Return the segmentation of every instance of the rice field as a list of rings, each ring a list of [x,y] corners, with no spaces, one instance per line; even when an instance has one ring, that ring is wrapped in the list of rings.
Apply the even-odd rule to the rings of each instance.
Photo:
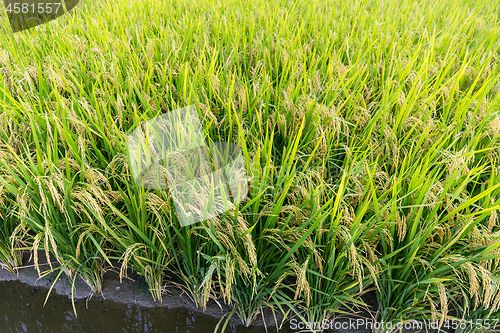
[[[37,267],[40,276],[56,270],[74,280],[79,276],[98,294],[101,290],[105,268],[113,263],[124,277],[129,267],[145,277],[153,299],[160,301],[173,274],[183,281],[176,284],[202,309],[212,298],[233,308],[224,319],[234,315],[249,327],[265,307],[305,322],[321,322],[343,312],[366,307],[361,296],[374,292],[379,306],[372,314],[377,321],[400,323],[423,320],[463,319],[471,324],[500,318],[500,153],[500,3],[465,0],[379,1],[217,0],[84,0],[68,14],[36,28],[13,34],[4,13],[0,24],[0,266],[15,273],[25,252],[57,258],[53,268]],[[161,114],[195,104],[207,142],[232,142],[242,150],[249,188],[247,198],[222,215],[181,228],[170,191],[141,188],[134,183],[127,157],[127,136],[137,127]],[[494,332],[483,325],[470,325],[455,332]]]

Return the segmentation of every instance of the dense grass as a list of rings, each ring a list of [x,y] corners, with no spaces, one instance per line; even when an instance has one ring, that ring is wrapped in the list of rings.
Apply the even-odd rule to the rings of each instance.
[[[180,286],[202,308],[211,297],[230,304],[243,323],[250,326],[265,306],[308,321],[328,320],[344,307],[352,309],[363,305],[359,296],[375,290],[379,305],[376,320],[395,323],[421,319],[500,319],[500,224],[496,213],[500,206],[499,138],[500,132],[499,3],[482,4],[471,1],[260,1],[169,1],[96,1],[84,1],[70,14],[42,26],[13,35],[4,17],[1,25],[0,62],[0,259],[3,267],[15,272],[23,250],[55,255],[62,271],[72,278],[80,276],[96,291],[100,293],[104,267],[119,258],[123,275],[128,267],[145,276],[154,299],[160,300],[172,271],[185,282]],[[195,103],[208,141],[236,142],[244,152],[250,194],[238,207],[214,219],[181,229],[168,191],[144,190],[135,186],[128,167],[126,137],[135,128],[156,115]]]

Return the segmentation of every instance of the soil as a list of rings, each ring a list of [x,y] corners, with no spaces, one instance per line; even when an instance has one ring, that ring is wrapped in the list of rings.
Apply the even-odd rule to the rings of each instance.
[[[123,328],[123,332],[171,332],[172,327],[168,329],[162,323],[170,317],[169,322],[176,321],[175,331],[184,333],[193,332],[213,332],[219,320],[231,310],[222,302],[210,301],[204,311],[196,307],[188,295],[173,285],[167,289],[161,302],[155,302],[151,296],[144,278],[133,271],[129,270],[126,277],[120,282],[119,272],[120,266],[117,262],[113,268],[108,269],[104,276],[102,295],[91,295],[90,289],[80,277],[75,280],[74,296],[78,317],[74,316],[71,300],[72,290],[72,281],[63,273],[55,283],[58,272],[53,272],[41,278],[35,268],[33,258],[26,254],[24,266],[15,274],[0,268],[0,284],[16,287],[7,294],[0,292],[0,299],[9,299],[9,304],[2,304],[7,309],[15,307],[12,303],[22,302],[19,306],[24,307],[24,294],[39,294],[44,300],[50,288],[53,288],[49,300],[53,303],[64,303],[65,310],[52,311],[43,307],[43,318],[55,317],[48,322],[55,325],[69,326],[64,321],[70,320],[73,326],[70,330],[47,330],[47,324],[41,332],[82,332],[95,333],[106,327],[113,318],[121,318],[132,310],[141,314],[134,319],[142,327],[152,324],[150,330],[136,330],[130,326]],[[270,309],[264,309],[264,314],[259,316],[251,328],[244,328],[235,314],[230,320],[226,332],[276,332],[274,316]],[[371,329],[352,329],[361,325],[354,323],[363,318],[370,318],[372,314],[367,310],[354,314],[335,318],[336,325],[330,324],[332,328],[324,332],[347,333],[371,333]],[[18,317],[19,320],[10,320],[10,324],[0,323],[0,333],[18,331],[18,326],[24,331],[25,322],[41,322],[30,314],[30,317]],[[293,320],[285,323],[279,332],[296,332],[301,331]],[[369,293],[362,299],[372,309],[376,307],[376,298],[374,293]],[[39,261],[42,272],[50,268],[42,251],[39,255]],[[403,329],[402,333],[437,332],[436,330],[429,330],[423,329]],[[282,316],[275,312],[278,322],[282,322]],[[167,280],[178,282],[174,277],[165,276]],[[95,314],[96,310],[99,313],[107,313],[107,317]],[[55,259],[51,258],[52,266],[57,267]],[[28,332],[37,332],[36,325]],[[2,325],[10,325],[7,331],[3,329]],[[107,318],[102,324],[98,322],[103,318]],[[43,303],[40,297],[35,303]],[[82,322],[86,322],[83,328],[79,326]],[[40,312],[43,304],[38,304]],[[132,325],[128,321],[121,324]],[[67,316],[61,318],[61,312]],[[59,306],[53,305],[54,310]],[[160,325],[155,329],[153,325]],[[91,317],[90,321],[84,320]]]

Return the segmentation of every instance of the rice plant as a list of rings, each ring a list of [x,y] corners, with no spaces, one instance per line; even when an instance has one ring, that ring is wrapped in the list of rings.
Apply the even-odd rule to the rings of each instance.
[[[118,259],[122,278],[130,268],[144,277],[155,300],[166,299],[165,287],[178,286],[202,309],[212,300],[229,305],[244,325],[250,326],[267,306],[284,317],[283,326],[292,315],[304,322],[319,322],[366,307],[361,298],[374,291],[379,306],[369,309],[377,321],[400,323],[419,320],[437,321],[441,326],[454,319],[470,322],[499,319],[499,137],[500,133],[499,92],[500,8],[498,2],[385,0],[325,1],[280,0],[180,1],[84,0],[68,14],[39,27],[12,34],[4,14],[0,23],[0,264],[13,273],[22,265],[22,252],[32,250],[40,276],[58,269],[73,279],[81,277],[96,294],[101,291],[104,267]],[[182,228],[169,189],[143,189],[134,182],[127,155],[127,136],[148,120],[188,105],[196,105],[206,143],[229,142],[241,148],[249,194],[223,214]],[[38,264],[40,253],[59,262],[44,272]],[[170,280],[173,273],[183,282]]]

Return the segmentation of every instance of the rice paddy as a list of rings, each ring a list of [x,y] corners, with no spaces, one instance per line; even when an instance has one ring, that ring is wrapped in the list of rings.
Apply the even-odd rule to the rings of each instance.
[[[303,322],[321,322],[343,312],[365,307],[361,296],[375,291],[379,308],[372,312],[375,320],[394,324],[422,320],[444,321],[455,318],[473,323],[462,332],[488,332],[484,319],[500,319],[500,162],[499,158],[500,112],[500,2],[383,0],[325,1],[278,0],[274,1],[158,0],[84,0],[69,13],[37,28],[13,34],[5,15],[0,22],[0,256],[1,267],[16,273],[24,251],[55,257],[58,263],[51,269],[37,267],[41,275],[57,270],[73,279],[80,277],[98,294],[101,290],[105,268],[117,261],[123,277],[129,267],[144,277],[155,300],[166,298],[167,275],[176,275],[184,283],[177,283],[201,309],[212,299],[228,304],[233,310],[227,316],[236,316],[249,327],[267,306]],[[225,214],[182,228],[169,190],[143,189],[134,183],[127,157],[127,136],[137,127],[161,114],[195,104],[207,142],[230,142],[242,148],[248,183],[248,196]]]

